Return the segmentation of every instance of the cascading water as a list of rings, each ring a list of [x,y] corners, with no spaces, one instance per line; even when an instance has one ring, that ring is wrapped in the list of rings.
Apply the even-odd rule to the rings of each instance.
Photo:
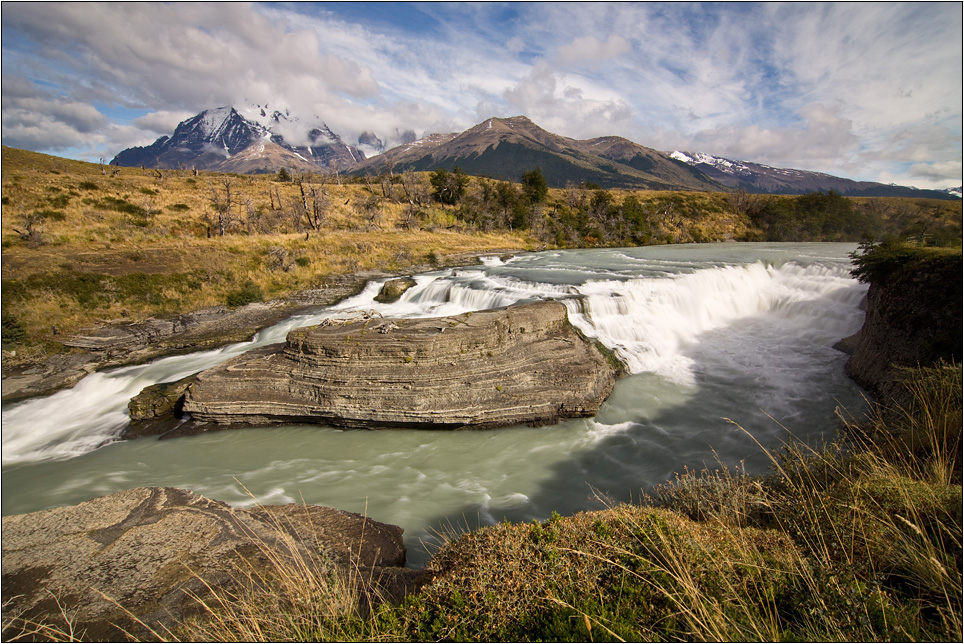
[[[501,519],[526,520],[599,507],[599,499],[628,500],[686,467],[744,466],[747,471],[763,471],[769,463],[755,441],[774,449],[791,434],[811,442],[832,434],[837,405],[856,415],[862,411],[862,393],[842,372],[845,356],[831,348],[836,341],[857,331],[864,317],[858,306],[867,289],[849,276],[848,244],[718,244],[533,253],[504,262],[492,259],[483,265],[416,276],[416,284],[397,303],[374,303],[381,282],[372,282],[356,297],[264,330],[251,342],[88,376],[71,390],[3,407],[3,514],[55,507],[138,485],[175,485],[238,505],[304,501],[359,512],[405,528],[410,561],[419,565],[429,556],[421,543],[438,530],[492,523]],[[115,441],[127,421],[126,402],[146,385],[178,379],[263,344],[282,341],[288,330],[359,309],[374,309],[386,316],[443,316],[537,299],[561,299],[575,325],[616,352],[630,371],[595,418],[568,421],[552,427],[449,433],[409,431],[353,432],[306,426],[234,430],[171,440]]]

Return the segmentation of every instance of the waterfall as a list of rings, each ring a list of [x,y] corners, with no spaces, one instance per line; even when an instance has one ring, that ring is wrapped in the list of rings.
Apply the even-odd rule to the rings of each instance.
[[[484,266],[435,272],[415,277],[416,284],[396,303],[380,304],[373,299],[385,280],[372,281],[358,294],[334,306],[291,318],[258,334],[253,341],[189,355],[159,359],[151,363],[91,374],[70,390],[2,407],[2,451],[4,464],[75,457],[116,440],[128,420],[126,403],[145,386],[174,380],[213,366],[255,346],[282,341],[290,328],[318,323],[321,319],[359,309],[373,309],[385,316],[420,317],[451,315],[540,299],[563,300],[574,325],[616,352],[633,374],[653,373],[686,387],[696,384],[698,365],[726,358],[759,372],[769,350],[791,363],[801,351],[794,341],[825,348],[858,330],[862,316],[857,305],[867,289],[849,276],[849,265],[838,256],[832,261],[809,258],[804,261],[735,261],[681,257],[644,257],[640,248],[631,250],[556,252],[529,255],[506,262],[490,258]],[[742,320],[761,329],[739,339],[717,338],[719,348],[700,355],[701,341],[718,330],[731,327]],[[656,249],[652,254],[669,254],[668,249]],[[754,352],[747,348],[762,343]]]
[[[590,281],[577,288],[582,298],[566,302],[572,322],[588,335],[596,337],[623,360],[631,373],[653,372],[684,384],[692,384],[693,377],[682,351],[697,342],[701,335],[743,319],[761,315],[769,318],[774,336],[806,334],[814,342],[832,343],[859,328],[860,314],[857,307],[866,289],[852,279],[845,268],[814,265],[807,267],[791,262],[778,268],[757,262],[750,264],[707,268],[666,277],[619,280]]]

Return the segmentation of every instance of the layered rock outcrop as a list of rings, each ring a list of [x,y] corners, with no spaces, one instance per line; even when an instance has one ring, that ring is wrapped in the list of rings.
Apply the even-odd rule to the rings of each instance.
[[[418,428],[441,429],[484,428],[524,423],[539,425],[555,423],[563,418],[594,415],[615,385],[615,370],[605,357],[569,324],[565,306],[557,302],[541,302],[432,319],[389,319],[373,318],[346,323],[330,322],[289,332],[286,343],[259,348],[200,374],[187,391],[182,409],[196,421],[226,425],[307,422],[351,428]]]
[[[288,505],[240,509],[176,488],[134,488],[71,506],[2,518],[2,573],[4,641],[17,637],[31,623],[41,623],[68,632],[64,617],[69,618],[74,637],[92,641],[126,641],[124,630],[139,636],[147,635],[144,625],[160,633],[202,608],[197,598],[209,598],[211,591],[226,591],[250,576],[269,578],[277,561],[294,560],[315,568],[320,574],[344,572],[346,577],[373,582],[382,594],[399,597],[417,582],[418,572],[402,568],[406,559],[401,528],[355,514],[318,506]]]

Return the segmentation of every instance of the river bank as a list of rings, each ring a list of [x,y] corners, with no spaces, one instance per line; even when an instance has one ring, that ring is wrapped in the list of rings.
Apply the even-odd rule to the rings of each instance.
[[[141,364],[157,358],[215,348],[248,340],[256,333],[285,319],[317,308],[332,305],[358,293],[371,280],[422,273],[443,267],[469,265],[486,256],[508,256],[520,249],[498,249],[438,255],[434,264],[415,264],[393,271],[362,271],[331,277],[315,288],[299,291],[286,298],[245,304],[237,307],[217,306],[171,317],[137,322],[122,319],[103,322],[97,326],[81,330],[62,341],[63,351],[52,355],[33,355],[17,360],[15,355],[4,354],[2,373],[2,401],[12,402],[35,396],[48,395],[73,385],[88,374],[114,367]]]
[[[433,640],[624,639],[820,640],[959,640],[961,628],[961,376],[959,363],[909,371],[903,377],[906,401],[844,424],[845,438],[815,449],[795,442],[778,452],[753,440],[771,463],[770,474],[747,477],[744,468],[680,469],[671,483],[652,487],[643,504],[625,504],[599,496],[604,509],[538,520],[505,521],[443,540],[420,577],[426,585],[402,602],[371,602],[357,587],[337,585],[320,594],[306,593],[319,571],[310,568],[293,575],[290,567],[239,594],[222,595],[203,619],[189,620],[174,633],[177,639]],[[928,303],[942,319],[960,312],[943,300]],[[920,279],[941,274],[914,263],[909,269]],[[596,330],[605,327],[596,311]],[[502,469],[513,465],[500,458]]]

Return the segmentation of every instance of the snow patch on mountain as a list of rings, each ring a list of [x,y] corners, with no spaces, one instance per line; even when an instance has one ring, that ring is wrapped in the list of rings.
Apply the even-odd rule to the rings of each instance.
[[[669,156],[674,159],[692,165],[705,164],[713,167],[730,174],[742,174],[751,172],[750,168],[746,165],[740,162],[714,156],[700,152],[695,153],[691,152],[673,151]]]
[[[232,107],[221,107],[202,112],[198,125],[199,132],[204,138],[214,140],[220,138],[224,131],[230,124],[229,122],[234,111]]]

